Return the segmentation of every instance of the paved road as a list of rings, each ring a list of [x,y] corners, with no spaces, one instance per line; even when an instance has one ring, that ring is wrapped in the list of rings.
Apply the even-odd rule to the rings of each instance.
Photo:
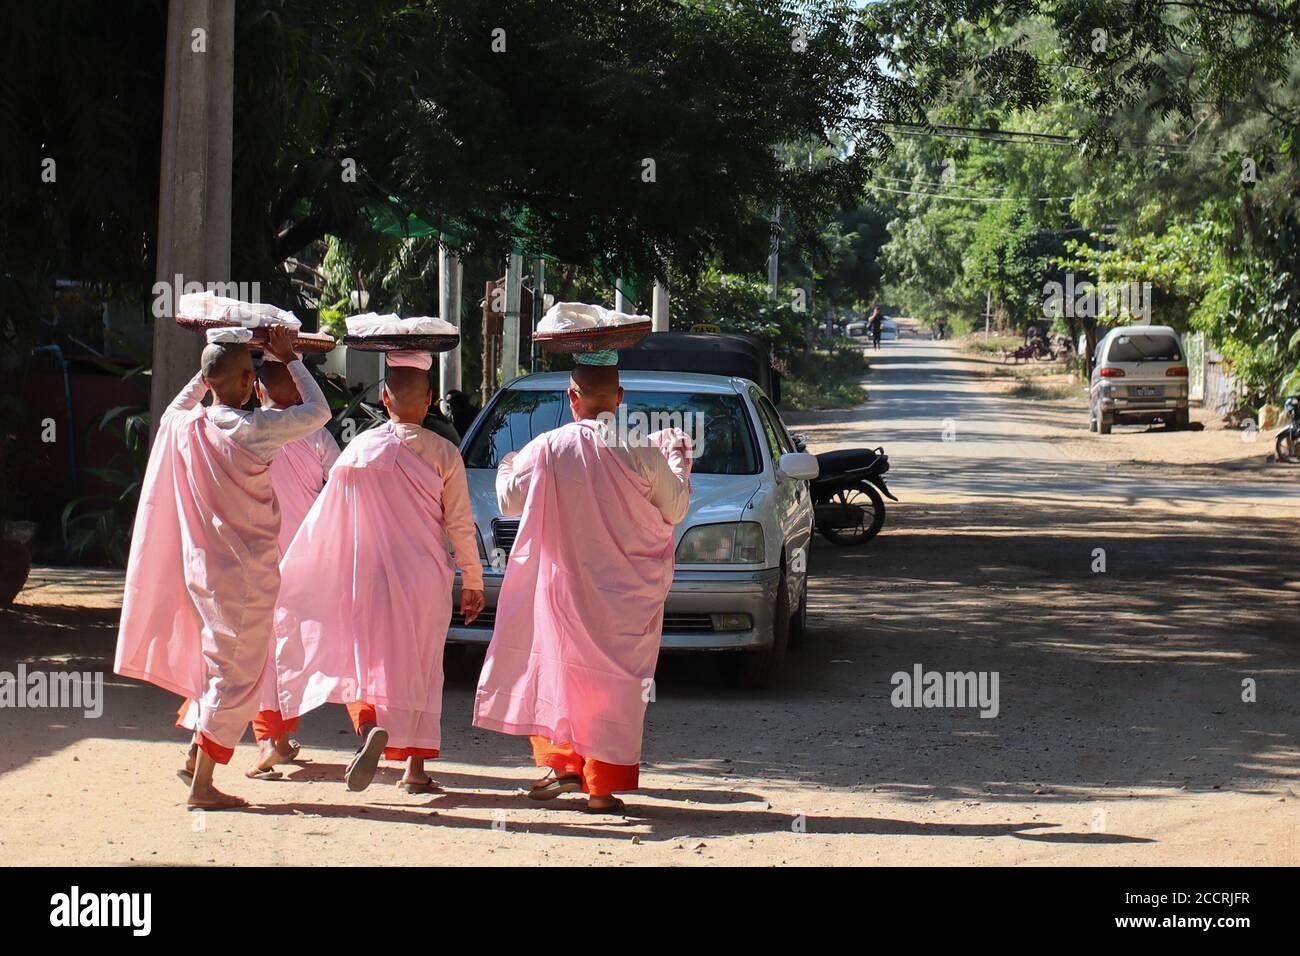
[[[1288,471],[1271,477],[1219,476],[1214,481],[1183,477],[1186,467],[1172,466],[1162,470],[1121,468],[1116,462],[1080,460],[1062,453],[1061,430],[1068,428],[1086,434],[1087,412],[1009,398],[990,391],[984,382],[991,360],[963,354],[956,343],[903,338],[868,353],[873,369],[868,381],[870,401],[856,412],[797,413],[787,416],[793,426],[807,432],[814,450],[852,445],[885,446],[894,464],[892,479],[900,494],[988,499],[1056,500],[1079,497],[1135,505],[1162,501],[1240,502],[1300,507],[1300,481]],[[1261,441],[1257,446],[1260,459],[1268,452]],[[1180,435],[1159,436],[1177,441]]]

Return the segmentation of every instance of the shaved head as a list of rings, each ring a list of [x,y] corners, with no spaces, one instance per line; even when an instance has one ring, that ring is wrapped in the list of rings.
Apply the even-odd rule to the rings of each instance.
[[[254,376],[251,355],[243,343],[208,343],[201,354],[201,370],[204,379],[217,398],[224,404],[240,408],[247,403],[253,387]]]
[[[284,363],[264,358],[256,374],[265,400],[275,407],[284,408],[297,404],[302,400],[291,374]]]
[[[623,392],[620,383],[617,366],[600,366],[579,364],[571,371],[570,390],[571,407],[577,419],[593,419],[603,412],[614,412],[622,400]]]
[[[384,403],[391,416],[406,422],[420,423],[424,419],[432,400],[432,392],[428,370],[407,366],[389,366],[386,371],[384,390]]]

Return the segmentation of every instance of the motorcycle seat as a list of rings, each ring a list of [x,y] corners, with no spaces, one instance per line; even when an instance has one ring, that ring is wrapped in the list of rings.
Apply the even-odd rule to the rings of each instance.
[[[849,472],[869,467],[875,463],[879,457],[876,451],[871,449],[845,449],[820,453],[815,456],[818,461],[822,477]]]

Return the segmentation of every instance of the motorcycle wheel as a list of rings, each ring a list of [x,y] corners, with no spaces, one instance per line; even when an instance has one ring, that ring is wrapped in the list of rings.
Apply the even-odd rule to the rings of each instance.
[[[1278,462],[1290,461],[1297,457],[1297,445],[1296,436],[1290,432],[1286,432],[1277,436],[1275,447],[1275,457]]]
[[[829,541],[840,546],[851,546],[864,544],[878,534],[885,522],[885,504],[883,498],[874,486],[864,480],[842,488],[834,493],[830,499],[831,503],[859,508],[862,517],[858,525],[851,528],[823,529],[822,534]]]

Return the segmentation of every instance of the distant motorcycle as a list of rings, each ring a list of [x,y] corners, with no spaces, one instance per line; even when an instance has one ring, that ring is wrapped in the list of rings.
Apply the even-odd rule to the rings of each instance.
[[[883,476],[889,469],[889,460],[882,447],[874,449],[849,449],[816,454],[820,469],[819,477],[810,484],[815,514],[815,529],[829,541],[840,546],[861,545],[872,539],[883,527],[886,513],[884,495],[894,501],[898,500],[888,489]]]
[[[1276,461],[1289,461],[1300,458],[1300,396],[1294,396],[1286,399],[1283,409],[1283,415],[1289,419],[1289,424],[1278,431],[1275,440]]]

